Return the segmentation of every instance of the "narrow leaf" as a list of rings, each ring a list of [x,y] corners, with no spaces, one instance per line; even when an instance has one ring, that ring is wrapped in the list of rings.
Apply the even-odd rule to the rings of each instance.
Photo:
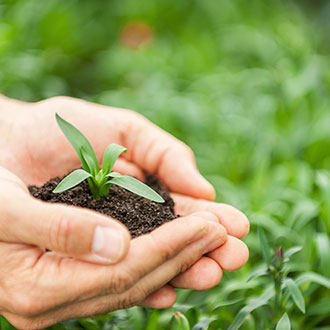
[[[318,234],[317,235],[316,242],[318,253],[320,260],[320,264],[322,273],[327,276],[328,275],[330,275],[330,241],[329,236],[325,233],[320,233]]]
[[[287,287],[292,298],[297,307],[301,310],[302,313],[305,313],[305,302],[302,294],[298,286],[294,280],[290,278],[287,278],[284,283],[285,285],[285,287]]]
[[[146,198],[153,201],[161,203],[165,202],[163,198],[156,192],[148,186],[143,183],[135,178],[128,176],[120,175],[122,176],[117,176],[118,174],[117,173],[115,177],[109,181],[108,182],[108,183],[115,184],[124,188],[136,194]]]
[[[209,328],[210,323],[216,319],[213,317],[207,317],[209,318],[204,318],[196,324],[193,326],[191,330],[208,330]]]
[[[120,145],[114,144],[110,144],[107,148],[104,153],[102,164],[102,169],[104,173],[110,173],[115,163],[118,158],[123,152],[127,152],[127,149],[124,147]]]
[[[295,246],[284,252],[284,257],[287,262],[291,257],[293,255],[296,253],[300,252],[302,250],[302,246]]]
[[[146,324],[144,328],[142,329],[147,330],[157,330],[158,328],[159,322],[159,318],[160,314],[159,310],[155,309],[149,312],[146,320]]]
[[[287,314],[288,313],[284,313],[280,320],[279,321],[276,326],[276,329],[274,330],[291,330],[291,326],[289,318]]]
[[[105,176],[110,177],[122,177],[123,175],[117,172],[112,172],[107,175]]]
[[[258,227],[258,234],[259,242],[261,249],[262,254],[265,261],[267,265],[270,265],[271,261],[271,254],[269,245],[267,239],[263,230],[261,227]]]
[[[261,276],[267,275],[269,274],[268,270],[264,269],[259,269],[257,270],[251,274],[247,281],[248,282]]]
[[[217,304],[213,307],[212,306],[212,311],[214,311],[219,308],[227,306],[233,305],[244,300],[244,298],[240,297],[236,298],[234,298],[227,300],[225,300]]]
[[[305,283],[310,282],[316,283],[327,288],[328,289],[330,289],[330,279],[326,277],[316,273],[312,272],[307,272],[297,277],[296,282],[299,285],[301,285]]]
[[[83,164],[84,164],[84,160],[81,154],[81,148],[83,147],[86,152],[87,153],[88,153],[93,160],[94,165],[99,171],[99,167],[97,159],[94,151],[90,143],[87,139],[79,130],[69,123],[63,119],[56,113],[56,119],[59,126],[66,137],[76,151],[82,163]]]
[[[254,298],[250,299],[249,303],[238,312],[234,320],[228,328],[228,330],[238,330],[251,312],[260,307],[267,304],[270,299],[275,295],[274,290],[272,287],[268,287],[262,295],[256,298]]]
[[[92,176],[91,175],[91,174],[81,169],[79,169],[74,171],[64,178],[57,186],[53,191],[53,193],[60,193],[69,189],[77,185],[86,179]]]
[[[94,174],[95,176],[98,171],[98,168],[96,167],[93,159],[91,155],[87,153],[87,152],[84,147],[81,147],[80,149],[81,155],[85,162],[87,166],[87,168],[86,168],[83,166],[86,171]]]

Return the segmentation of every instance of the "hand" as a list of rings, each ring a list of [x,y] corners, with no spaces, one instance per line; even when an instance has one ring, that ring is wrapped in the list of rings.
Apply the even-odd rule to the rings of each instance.
[[[131,241],[124,226],[104,216],[88,210],[65,205],[45,203],[32,197],[21,180],[7,170],[0,167],[0,218],[0,313],[19,329],[41,329],[63,320],[103,313],[140,304],[157,307],[167,307],[176,301],[173,289],[167,283],[179,273],[186,270],[204,254],[223,243],[226,238],[226,230],[215,221],[209,213],[198,213],[172,221],[158,228],[150,234],[142,236]],[[94,260],[108,255],[112,257],[109,263],[115,261],[117,264],[99,265],[80,260]],[[111,237],[102,249],[100,242],[106,242],[107,234]],[[96,241],[98,249],[93,249]],[[104,240],[100,239],[100,235],[104,235]]]
[[[205,181],[197,171],[192,153],[189,148],[137,114],[131,111],[100,106],[81,101],[65,98],[55,98],[35,104],[8,102],[6,109],[6,114],[11,113],[10,119],[6,117],[8,122],[0,128],[1,136],[8,136],[5,142],[0,147],[0,164],[4,165],[9,168],[21,178],[25,184],[41,184],[51,177],[63,175],[74,168],[79,166],[79,161],[71,147],[55,124],[54,117],[55,111],[81,129],[91,141],[99,158],[110,141],[125,145],[129,150],[128,154],[116,165],[116,170],[142,178],[144,170],[158,175],[167,185],[171,191],[176,192],[175,198],[180,214],[189,214],[193,211],[206,209],[212,212],[208,216],[222,223],[230,235],[228,241],[220,248],[215,250],[207,257],[203,257],[190,268],[175,278],[171,283],[176,286],[199,289],[205,289],[213,286],[221,279],[221,266],[225,269],[232,270],[240,267],[246,262],[248,255],[247,247],[237,239],[244,236],[248,231],[248,221],[244,215],[230,206],[203,201],[197,199],[213,199],[214,191],[210,184]],[[148,297],[142,304],[159,308],[164,304],[169,305],[174,302],[175,292],[171,287],[167,286]]]

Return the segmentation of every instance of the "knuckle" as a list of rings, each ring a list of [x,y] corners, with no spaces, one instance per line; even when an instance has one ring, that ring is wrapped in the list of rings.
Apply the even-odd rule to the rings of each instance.
[[[179,264],[177,274],[180,274],[185,272],[191,267],[192,263],[193,262],[186,261],[187,260],[183,261],[183,262]]]
[[[123,295],[119,301],[118,304],[119,309],[126,309],[134,306],[136,303],[134,298],[133,295],[129,294],[125,294],[127,295]]]
[[[49,227],[49,231],[48,235],[50,239],[51,248],[62,252],[67,253],[69,249],[69,240],[72,233],[72,226],[68,218],[61,212],[55,212],[50,216]]]
[[[119,307],[120,309],[124,309],[132,307],[136,305],[140,302],[144,300],[150,293],[145,292],[141,287],[136,287],[138,288],[134,288],[134,290],[131,290],[126,294],[122,296],[119,302]]]
[[[109,293],[122,294],[129,290],[134,284],[135,282],[134,277],[130,275],[126,272],[121,271],[116,274],[113,275],[109,287]]]
[[[162,241],[160,237],[155,238],[155,233],[152,232],[151,234],[147,236],[149,240],[150,250],[150,251],[154,251],[160,258],[163,262],[168,260],[172,258],[177,252],[175,248],[167,243]]]

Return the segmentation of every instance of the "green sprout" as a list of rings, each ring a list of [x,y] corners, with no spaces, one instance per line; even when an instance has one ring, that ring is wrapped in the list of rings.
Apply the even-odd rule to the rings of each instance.
[[[53,191],[53,193],[60,193],[75,187],[83,181],[87,179],[92,195],[97,200],[102,196],[106,196],[109,192],[112,184],[117,185],[136,194],[156,202],[163,203],[164,199],[151,188],[133,177],[124,175],[112,171],[114,165],[117,159],[123,152],[127,152],[126,148],[120,145],[114,144],[110,144],[107,148],[104,153],[102,164],[102,168],[100,169],[98,161],[94,151],[90,143],[84,135],[79,130],[56,114],[56,119],[58,124],[62,131],[77,153],[82,165],[83,169],[78,169],[72,172],[61,181]]]

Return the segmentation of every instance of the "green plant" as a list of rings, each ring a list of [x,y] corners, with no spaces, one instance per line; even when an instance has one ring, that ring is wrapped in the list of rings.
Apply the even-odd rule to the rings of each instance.
[[[82,164],[83,169],[78,169],[72,172],[61,181],[53,191],[55,193],[60,193],[76,186],[87,179],[93,197],[97,199],[108,194],[112,184],[120,186],[136,194],[156,202],[164,203],[164,199],[152,189],[135,178],[111,171],[117,159],[123,152],[127,152],[126,148],[120,145],[114,144],[110,144],[105,151],[102,163],[102,168],[100,169],[95,153],[90,143],[84,135],[79,130],[56,114],[56,119],[59,126],[64,134],[76,151]]]

